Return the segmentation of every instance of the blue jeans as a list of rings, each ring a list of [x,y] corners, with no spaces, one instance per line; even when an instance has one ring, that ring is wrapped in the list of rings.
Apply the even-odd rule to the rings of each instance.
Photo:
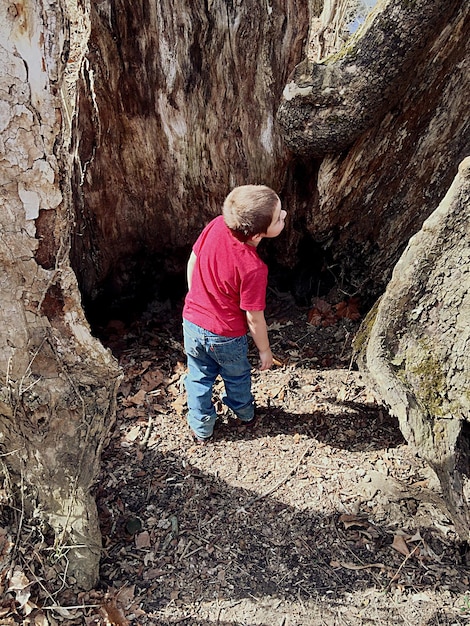
[[[187,395],[188,411],[187,421],[190,427],[199,438],[206,438],[212,435],[216,419],[216,412],[212,402],[212,391],[217,375],[221,375],[225,386],[225,394],[222,400],[242,421],[250,421],[254,416],[254,400],[251,390],[251,367],[248,357],[248,341],[246,335],[239,337],[226,337],[215,334],[183,319],[184,348],[187,356],[188,370],[185,381]]]

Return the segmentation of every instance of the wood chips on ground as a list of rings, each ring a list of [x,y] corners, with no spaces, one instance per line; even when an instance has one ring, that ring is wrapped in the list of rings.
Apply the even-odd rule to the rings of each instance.
[[[16,586],[6,582],[0,624],[140,625],[249,626],[392,625],[435,626],[468,624],[470,613],[469,573],[465,547],[460,544],[440,498],[440,488],[433,474],[404,442],[395,419],[379,406],[351,364],[351,342],[359,321],[343,318],[332,321],[331,325],[309,325],[307,310],[296,307],[289,298],[272,298],[268,312],[271,341],[277,364],[270,372],[253,371],[253,389],[261,418],[253,430],[237,428],[221,401],[223,386],[217,383],[213,398],[219,414],[213,443],[203,447],[192,444],[185,418],[184,365],[180,311],[156,304],[138,321],[128,325],[112,321],[103,332],[103,340],[118,358],[125,374],[118,398],[118,420],[102,459],[102,472],[95,490],[104,540],[100,586],[91,592],[78,594],[65,572],[66,555],[45,562],[39,529],[25,527],[15,566]],[[255,366],[256,350],[250,354]]]

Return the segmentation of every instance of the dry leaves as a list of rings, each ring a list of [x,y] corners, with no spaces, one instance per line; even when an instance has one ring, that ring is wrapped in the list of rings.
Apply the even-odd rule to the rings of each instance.
[[[438,539],[438,530],[409,513],[406,486],[412,484],[415,492],[424,483],[420,463],[402,446],[394,423],[367,398],[367,391],[354,373],[343,372],[341,354],[356,325],[337,321],[358,318],[358,303],[351,300],[333,306],[318,299],[313,304],[319,326],[307,326],[304,309],[294,318],[282,302],[276,319],[295,319],[294,323],[275,322],[269,327],[280,368],[254,375],[254,393],[263,413],[256,431],[242,434],[232,429],[226,416],[220,415],[219,434],[210,448],[191,447],[184,418],[185,396],[182,383],[185,367],[181,350],[173,339],[180,331],[179,321],[142,336],[140,346],[135,334],[115,338],[122,347],[121,360],[125,375],[118,397],[118,426],[103,457],[103,466],[97,498],[104,543],[100,588],[79,595],[74,603],[63,589],[53,609],[39,584],[33,585],[26,569],[17,568],[5,587],[10,586],[0,618],[0,623],[23,623],[32,626],[148,626],[159,623],[203,623],[199,602],[203,597],[212,612],[206,623],[256,623],[239,607],[240,594],[261,598],[268,585],[287,598],[308,602],[322,591],[340,588],[360,603],[350,609],[362,609],[367,598],[361,588],[362,583],[376,599],[386,585],[393,591],[421,588],[432,595],[436,585],[470,584],[456,564],[453,540]],[[37,565],[35,572],[44,587],[52,588],[55,578]],[[280,609],[267,603],[264,623],[275,623]],[[232,619],[220,613],[220,597],[234,604]],[[395,623],[387,606],[377,623]],[[344,403],[345,397],[354,399],[355,407]],[[397,476],[404,487],[394,488]],[[292,601],[286,600],[286,610],[293,608]],[[342,397],[337,389],[348,390]]]
[[[320,298],[314,298],[312,302],[313,306],[308,313],[307,319],[308,323],[314,326],[331,326],[335,324],[338,319],[332,306],[324,300]]]
[[[408,547],[404,537],[399,534],[395,534],[397,535],[394,535],[392,546],[396,551],[405,556],[409,556],[410,555],[410,551]]]
[[[117,591],[112,589],[106,594],[105,599],[100,608],[100,613],[105,620],[106,626],[129,626],[130,622],[125,615],[132,613],[137,614],[141,612],[135,602],[135,584],[123,587]]]
[[[359,302],[358,298],[350,298],[345,301],[332,305],[323,299],[319,298],[314,298],[312,302],[312,308],[308,311],[307,320],[310,325],[326,327],[335,325],[339,319],[347,319],[355,321],[359,320],[361,316],[359,310]]]
[[[23,614],[27,616],[37,607],[34,603],[30,602],[31,592],[31,587],[34,581],[30,581],[24,573],[22,569],[17,567],[14,570],[10,578],[7,590],[7,592],[12,592],[15,596],[16,601],[18,604],[18,608]]]
[[[128,626],[130,623],[125,616],[123,609],[119,606],[118,606],[115,598],[110,598],[100,609],[101,614],[105,620],[106,626]]]
[[[361,316],[359,309],[359,298],[353,297],[345,301],[340,302],[337,304],[335,306],[336,313],[339,318],[349,319],[355,321],[359,320]]]

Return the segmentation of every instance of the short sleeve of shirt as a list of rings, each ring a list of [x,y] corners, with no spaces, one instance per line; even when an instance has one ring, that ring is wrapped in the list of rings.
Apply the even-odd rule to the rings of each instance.
[[[268,271],[266,267],[260,267],[257,271],[253,271],[244,276],[242,280],[240,292],[240,308],[244,311],[261,311],[265,309],[266,305],[266,295]]]

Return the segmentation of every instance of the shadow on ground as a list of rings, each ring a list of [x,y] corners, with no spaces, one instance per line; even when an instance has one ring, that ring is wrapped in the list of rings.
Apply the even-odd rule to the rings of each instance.
[[[282,434],[304,434],[319,441],[335,448],[358,452],[363,451],[382,450],[404,444],[405,441],[399,429],[397,419],[390,415],[384,408],[359,403],[343,402],[343,407],[348,410],[339,410],[333,414],[322,410],[317,410],[311,413],[294,413],[287,411],[280,407],[258,407],[259,415],[256,429],[245,429],[242,433],[243,438],[257,438],[261,436],[276,436]],[[232,428],[229,421],[217,421],[215,435],[217,440],[233,440],[240,436],[240,431]]]
[[[177,417],[169,389],[151,397],[153,404],[118,413],[119,422],[102,459],[102,472],[96,495],[104,543],[101,567],[101,592],[134,586],[135,603],[143,613],[136,620],[139,626],[183,624],[191,626],[271,626],[370,625],[457,626],[464,623],[451,609],[455,595],[436,603],[434,593],[465,594],[470,585],[470,573],[451,528],[424,521],[414,513],[430,503],[412,500],[387,502],[377,497],[371,503],[363,500],[353,479],[349,481],[346,500],[356,508],[351,517],[344,517],[342,493],[335,493],[347,480],[335,480],[336,476],[357,475],[355,464],[380,462],[392,468],[384,480],[393,480],[395,464],[404,442],[396,419],[374,403],[335,400],[336,379],[329,385],[322,369],[309,370],[307,356],[323,368],[323,354],[342,353],[344,340],[311,347],[312,339],[321,334],[300,324],[283,327],[281,353],[289,358],[292,344],[297,354],[293,368],[272,373],[268,381],[286,391],[285,402],[277,395],[271,406],[260,406],[261,419],[254,430],[237,430],[225,417],[218,422],[214,443],[204,448],[192,447],[184,415]],[[124,335],[120,329],[111,345],[129,370],[128,396],[137,393],[144,362],[160,368],[181,394],[181,323],[177,318],[160,326],[146,326]],[[125,436],[139,422],[144,434],[150,405],[158,432],[148,445]],[[409,555],[392,548],[395,537],[404,530],[396,511],[407,523]],[[277,451],[287,454],[285,467],[281,458],[276,472],[264,471],[268,463],[265,451],[269,449],[271,468],[275,464]],[[288,473],[304,449],[306,470]],[[304,383],[321,391],[300,400]],[[269,385],[259,387],[259,397],[266,399]],[[284,477],[282,489],[270,490],[275,482]],[[302,497],[288,498],[294,488]],[[228,467],[236,466],[229,481]],[[316,468],[316,454],[324,456]],[[325,462],[329,462],[328,472],[322,474]],[[285,501],[302,502],[295,507]],[[414,479],[416,466],[409,471]],[[308,474],[309,466],[317,473]]]
[[[374,589],[386,595],[398,586],[421,592],[445,585],[456,591],[465,592],[469,571],[461,561],[458,542],[451,543],[433,527],[421,527],[419,545],[414,556],[406,557],[391,548],[396,528],[374,523],[373,519],[361,517],[344,522],[339,511],[332,514],[309,508],[298,510],[273,497],[248,489],[236,488],[214,475],[198,470],[196,461],[199,455],[223,454],[224,441],[195,450],[193,458],[181,456],[174,452],[162,453],[158,450],[123,448],[111,446],[104,455],[103,466],[111,471],[114,480],[103,480],[97,494],[106,554],[102,560],[101,582],[104,587],[119,588],[133,582],[142,608],[150,617],[172,606],[178,614],[204,602],[212,602],[271,599],[274,606],[277,601],[295,600],[302,603],[314,598],[316,602],[340,606],[351,595]],[[187,623],[193,625],[234,624],[214,619],[199,621],[194,617],[188,621],[178,619],[155,623]],[[290,416],[277,414],[273,434],[287,429]],[[315,430],[316,419],[310,416],[303,416],[296,426]],[[371,434],[384,445],[390,445],[388,428]],[[390,616],[386,611],[377,623],[407,624],[397,617],[389,623]],[[449,624],[440,613],[432,622],[415,621],[416,624]],[[363,446],[359,437],[351,446]],[[321,426],[314,434],[328,431]],[[243,437],[256,437],[254,432]]]

